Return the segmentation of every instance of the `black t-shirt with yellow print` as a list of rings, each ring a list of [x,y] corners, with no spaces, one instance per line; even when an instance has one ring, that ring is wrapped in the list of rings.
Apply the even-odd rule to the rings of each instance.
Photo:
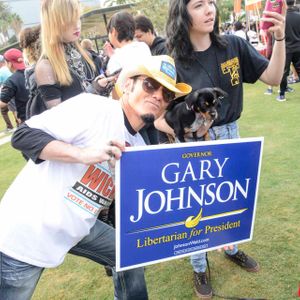
[[[269,61],[254,49],[248,41],[233,35],[226,35],[222,37],[227,39],[228,45],[224,48],[220,48],[212,44],[207,50],[194,52],[196,60],[190,64],[176,59],[176,68],[179,82],[184,82],[191,85],[193,90],[208,87],[219,87],[228,93],[228,97],[222,99],[221,106],[219,110],[219,118],[214,122],[213,126],[219,126],[239,120],[243,107],[243,82],[248,83],[255,83],[267,67]]]

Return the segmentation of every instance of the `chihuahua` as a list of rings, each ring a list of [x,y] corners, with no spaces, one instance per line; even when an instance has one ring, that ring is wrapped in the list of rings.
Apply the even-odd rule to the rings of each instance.
[[[215,87],[216,88],[204,88],[196,90],[192,92],[184,98],[184,101],[174,101],[167,107],[167,111],[165,115],[165,119],[168,125],[173,128],[176,138],[181,142],[186,142],[185,138],[191,135],[195,141],[200,137],[206,135],[211,124],[212,125],[213,121],[217,119],[218,115],[217,109],[220,105],[220,100],[228,95],[226,92],[219,88]]]

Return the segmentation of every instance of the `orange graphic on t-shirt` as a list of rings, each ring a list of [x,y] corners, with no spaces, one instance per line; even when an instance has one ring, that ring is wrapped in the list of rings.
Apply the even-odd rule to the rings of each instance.
[[[80,181],[81,183],[85,185],[92,190],[93,190],[102,195],[103,197],[111,199],[114,193],[114,183],[112,178],[110,174],[106,173],[105,171],[95,167],[95,166],[91,165],[86,172]]]

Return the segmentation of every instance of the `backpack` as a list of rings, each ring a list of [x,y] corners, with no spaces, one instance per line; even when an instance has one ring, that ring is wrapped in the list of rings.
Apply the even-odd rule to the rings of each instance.
[[[30,118],[35,115],[37,115],[47,110],[47,107],[38,89],[36,81],[34,75],[34,68],[29,68],[31,69],[26,69],[25,73],[26,87],[29,91],[29,99],[26,105],[26,120]]]

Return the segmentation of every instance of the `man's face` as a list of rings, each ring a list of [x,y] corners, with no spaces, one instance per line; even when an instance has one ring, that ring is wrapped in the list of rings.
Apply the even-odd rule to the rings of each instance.
[[[10,72],[12,72],[12,74],[15,70],[13,67],[12,63],[8,61],[5,61],[5,63]]]
[[[108,35],[108,38],[111,44],[112,45],[116,48],[119,48],[117,47],[118,45],[118,34],[115,28],[112,28]]]
[[[144,42],[150,47],[153,41],[153,34],[150,32],[152,31],[144,32],[139,29],[136,29],[135,32],[135,39],[141,42]]]
[[[169,101],[174,98],[174,93],[166,89],[153,79],[143,75],[130,80],[132,81],[129,90],[128,103],[137,115],[141,117],[147,115],[152,115],[153,119],[157,119],[165,110],[167,106]]]

